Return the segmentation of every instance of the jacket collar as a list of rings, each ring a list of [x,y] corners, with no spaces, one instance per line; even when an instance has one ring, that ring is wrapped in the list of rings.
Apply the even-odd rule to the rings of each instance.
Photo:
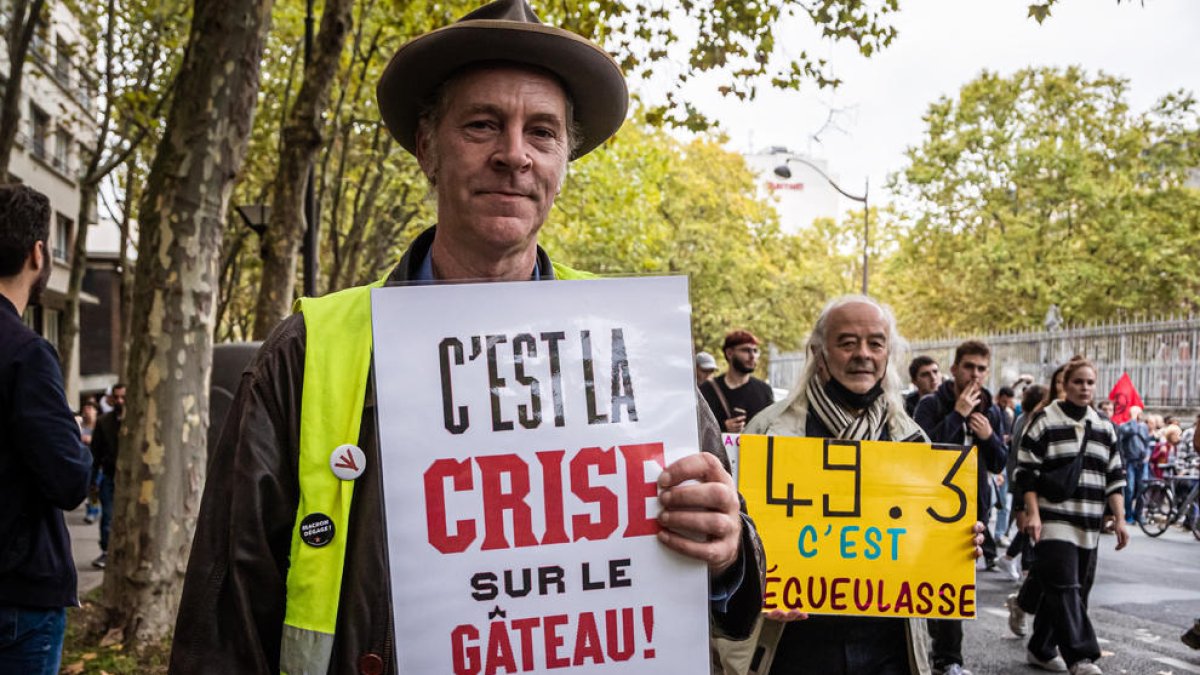
[[[10,313],[16,318],[20,319],[20,315],[17,311],[15,305],[4,295],[0,294],[0,312],[5,312]]]
[[[406,285],[418,278],[420,267],[428,255],[436,234],[436,225],[428,228],[416,237],[386,280],[385,285],[389,286],[398,285]],[[536,250],[537,264],[540,271],[540,280],[554,280],[554,272],[551,262],[547,254],[539,245]]]

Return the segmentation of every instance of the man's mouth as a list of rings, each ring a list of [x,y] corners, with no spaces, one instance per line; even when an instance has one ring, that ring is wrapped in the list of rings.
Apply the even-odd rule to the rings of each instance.
[[[529,194],[524,192],[509,190],[479,190],[476,194],[484,196],[493,196],[515,198],[530,198]]]

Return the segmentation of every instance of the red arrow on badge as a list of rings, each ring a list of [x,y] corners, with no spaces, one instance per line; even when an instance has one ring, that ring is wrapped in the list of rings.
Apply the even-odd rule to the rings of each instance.
[[[359,469],[354,459],[353,453],[349,450],[345,450],[339,458],[338,464],[334,464],[336,468],[342,468],[357,472]]]

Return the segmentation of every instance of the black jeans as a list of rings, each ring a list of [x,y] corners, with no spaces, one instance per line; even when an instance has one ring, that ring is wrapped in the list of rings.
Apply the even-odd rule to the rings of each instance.
[[[1010,558],[1022,557],[1022,568],[1026,570],[1030,570],[1033,559],[1033,547],[1031,541],[1026,533],[1021,531],[1013,537],[1006,551],[1006,555]]]
[[[910,671],[906,625],[906,620],[898,618],[836,616],[812,616],[809,620],[793,622],[786,625],[772,664],[770,675],[855,675],[869,672],[873,675],[908,675]]]
[[[961,620],[929,619],[927,623],[932,645],[933,666],[942,670],[951,664],[963,665],[962,653],[963,631]]]
[[[1040,659],[1049,660],[1058,652],[1069,666],[1085,659],[1095,660],[1100,657],[1100,650],[1093,627],[1087,615],[1087,603],[1095,576],[1097,557],[1097,549],[1084,549],[1067,542],[1043,540],[1035,546],[1036,558],[1031,578],[1036,576],[1041,592],[1041,600],[1033,624],[1033,631],[1028,645],[1029,651]]]

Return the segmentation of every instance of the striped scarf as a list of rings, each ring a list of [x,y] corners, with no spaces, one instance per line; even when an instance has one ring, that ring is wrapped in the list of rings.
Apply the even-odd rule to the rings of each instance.
[[[876,440],[882,436],[887,423],[887,402],[885,396],[880,396],[856,416],[834,402],[819,382],[819,378],[812,377],[805,388],[810,410],[837,439],[848,440]]]

